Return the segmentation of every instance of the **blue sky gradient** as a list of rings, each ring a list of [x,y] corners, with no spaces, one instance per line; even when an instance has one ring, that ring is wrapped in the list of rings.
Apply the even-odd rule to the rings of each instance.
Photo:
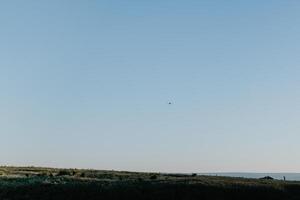
[[[300,172],[299,146],[300,86],[300,1],[257,1],[199,1],[159,0],[147,1],[71,1],[67,0],[37,1],[0,1],[0,159],[0,165],[26,165],[146,171],[175,172],[249,171],[256,172]]]

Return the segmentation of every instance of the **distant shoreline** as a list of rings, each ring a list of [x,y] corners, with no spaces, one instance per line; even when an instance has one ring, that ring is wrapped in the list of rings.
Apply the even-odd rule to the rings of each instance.
[[[300,173],[253,173],[249,172],[245,173],[241,172],[226,172],[224,173],[196,173],[199,175],[217,176],[234,177],[249,178],[253,178],[257,179],[262,177],[269,176],[273,177],[275,179],[279,180],[283,180],[285,176],[286,180],[296,181],[300,181]]]
[[[58,168],[54,167],[34,166],[16,166],[2,165],[4,166],[0,166],[0,169],[7,168],[11,168],[11,169],[15,168],[22,169],[37,169],[58,170],[85,170],[98,171],[117,172],[140,173],[155,173],[164,174],[177,175],[175,174],[182,175],[187,175],[196,174],[200,176],[202,175],[207,176],[221,176],[225,177],[242,178],[249,178],[258,179],[263,177],[268,176],[272,177],[277,180],[283,180],[283,176],[284,177],[288,180],[293,181],[300,181],[300,173],[286,172],[270,172],[272,173],[264,172],[213,172],[197,173],[199,172],[191,173],[181,173],[157,172],[138,171],[116,170],[101,169],[85,168]]]

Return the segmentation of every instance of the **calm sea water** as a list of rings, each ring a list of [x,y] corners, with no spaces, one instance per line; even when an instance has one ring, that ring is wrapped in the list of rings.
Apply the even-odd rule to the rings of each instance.
[[[199,173],[199,175],[205,175],[220,176],[235,177],[252,178],[261,178],[266,176],[270,176],[274,178],[279,180],[283,180],[284,175],[286,178],[286,180],[300,181],[300,173]]]

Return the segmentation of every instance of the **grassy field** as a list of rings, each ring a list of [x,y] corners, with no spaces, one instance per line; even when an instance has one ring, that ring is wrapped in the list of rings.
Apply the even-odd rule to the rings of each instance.
[[[118,199],[140,199],[154,200],[165,199],[195,200],[198,199],[208,200],[237,199],[300,199],[300,182],[296,182],[275,180],[265,180],[211,176],[184,175],[180,174],[137,173],[133,172],[93,170],[69,169],[37,168],[31,167],[0,167],[0,200],[15,200],[19,199],[28,200],[39,200],[82,199],[86,200],[103,199],[117,200]]]

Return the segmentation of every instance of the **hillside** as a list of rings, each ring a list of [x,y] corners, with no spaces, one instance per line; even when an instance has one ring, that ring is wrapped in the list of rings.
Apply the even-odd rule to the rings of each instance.
[[[300,199],[300,182],[296,182],[273,180],[265,180],[223,177],[213,176],[204,176],[173,174],[142,173],[115,171],[90,170],[68,169],[38,168],[30,167],[0,167],[0,199],[13,200],[21,199],[24,200],[38,200],[82,199],[86,200],[107,199],[113,200],[122,199],[145,199],[149,200],[166,199],[177,199],[184,200],[201,199],[206,200],[210,199],[214,200],[218,199],[257,199],[261,198],[268,199]]]

